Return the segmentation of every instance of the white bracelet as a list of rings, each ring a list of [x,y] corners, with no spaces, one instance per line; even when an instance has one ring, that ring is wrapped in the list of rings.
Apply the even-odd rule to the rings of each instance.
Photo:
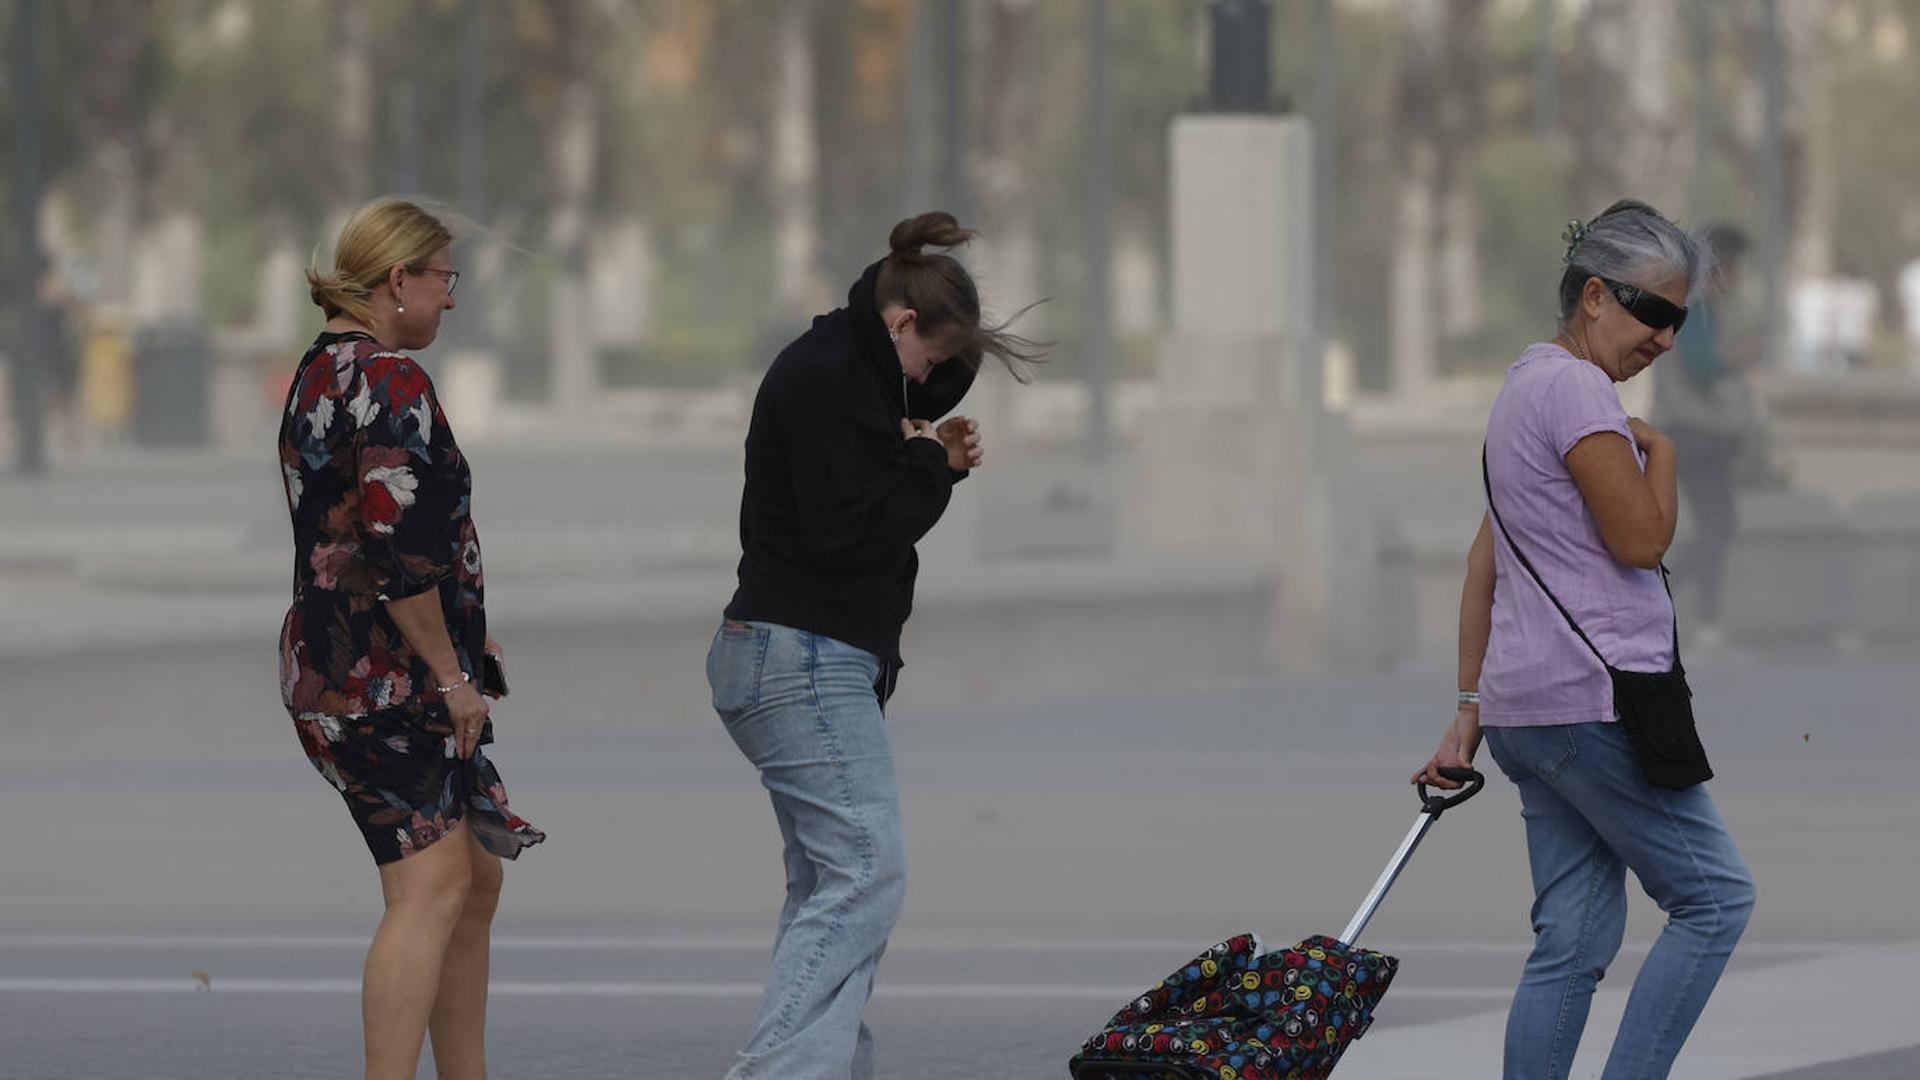
[[[1457,695],[1457,707],[1469,706],[1478,707],[1480,703],[1480,693],[1476,690],[1458,690]]]
[[[469,674],[463,671],[459,682],[446,686],[435,686],[436,691],[443,696],[451,693],[470,682],[471,678]]]

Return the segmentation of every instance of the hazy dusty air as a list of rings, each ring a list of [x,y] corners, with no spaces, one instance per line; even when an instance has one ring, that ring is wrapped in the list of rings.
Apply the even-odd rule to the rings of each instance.
[[[511,674],[488,751],[550,841],[509,866],[495,936],[489,1051],[499,1075],[721,1075],[752,1020],[780,902],[780,839],[756,778],[713,715],[702,660],[735,582],[745,430],[760,376],[783,346],[844,297],[903,217],[943,208],[980,236],[962,249],[989,316],[1052,348],[1024,386],[990,360],[964,402],[986,452],[927,538],[888,729],[897,761],[911,886],[870,1010],[882,1076],[1050,1076],[1119,1006],[1214,940],[1255,929],[1272,945],[1339,928],[1417,809],[1408,783],[1452,714],[1462,574],[1485,508],[1477,461],[1494,392],[1523,348],[1554,336],[1566,227],[1632,195],[1696,230],[1732,225],[1746,241],[1724,290],[1703,283],[1677,347],[1617,390],[1632,416],[1738,432],[1721,502],[1704,508],[1684,489],[1668,565],[1717,802],[1758,880],[1754,922],[1675,1072],[1696,1077],[1908,1076],[1920,1070],[1912,979],[1863,992],[1858,1017],[1777,1038],[1779,989],[1909,970],[1920,953],[1907,903],[1920,676],[1920,191],[1920,143],[1902,109],[1920,93],[1920,4],[1877,0],[1408,0],[853,0],[488,3],[483,0],[210,0],[181,4],[0,1],[0,644],[0,1075],[342,1076],[360,1067],[359,966],[381,909],[377,882],[336,796],[307,763],[279,698],[274,651],[295,568],[275,438],[292,370],[322,323],[303,272],[327,269],[346,214],[379,193],[416,195],[454,227],[459,299],[420,358],[471,466],[491,626]],[[1532,938],[1519,799],[1484,751],[1487,792],[1436,826],[1366,932],[1403,970],[1344,1069],[1377,1078],[1496,1073],[1507,1001]],[[1576,1074],[1596,1073],[1658,910],[1635,893],[1623,963],[1602,985]]]

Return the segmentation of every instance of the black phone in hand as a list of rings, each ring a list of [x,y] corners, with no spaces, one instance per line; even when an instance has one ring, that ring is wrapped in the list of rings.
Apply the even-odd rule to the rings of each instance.
[[[504,698],[509,693],[504,673],[504,666],[500,657],[492,652],[483,652],[482,693],[492,698]]]

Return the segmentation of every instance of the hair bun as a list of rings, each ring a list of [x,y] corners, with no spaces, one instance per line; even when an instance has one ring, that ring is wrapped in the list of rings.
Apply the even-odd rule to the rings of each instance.
[[[924,246],[951,248],[965,244],[975,236],[974,231],[960,226],[953,214],[943,211],[931,211],[899,222],[890,233],[889,244],[892,255],[918,255]]]
[[[352,280],[346,272],[336,268],[323,274],[310,269],[306,271],[310,300],[329,314],[345,309],[349,305],[370,295],[371,290]]]

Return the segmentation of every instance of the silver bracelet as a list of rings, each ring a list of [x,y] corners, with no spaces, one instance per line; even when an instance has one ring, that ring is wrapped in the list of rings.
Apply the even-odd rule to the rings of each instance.
[[[1480,693],[1476,690],[1458,690],[1457,695],[1457,707],[1473,706],[1477,708],[1480,703]]]
[[[446,686],[436,686],[435,688],[438,693],[443,696],[451,693],[470,682],[471,678],[469,674],[463,671],[459,682]]]

